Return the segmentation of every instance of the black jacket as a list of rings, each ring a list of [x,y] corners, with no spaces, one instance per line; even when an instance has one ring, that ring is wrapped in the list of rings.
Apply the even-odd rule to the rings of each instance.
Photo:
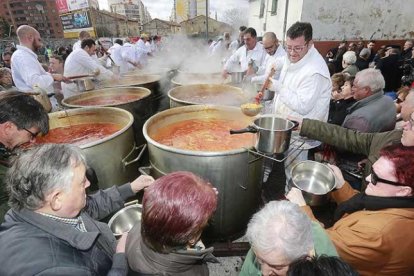
[[[395,92],[400,88],[401,84],[401,80],[402,74],[401,69],[399,69],[399,64],[400,56],[397,54],[393,54],[395,55],[390,55],[379,60],[376,66],[376,68],[380,70],[385,80],[385,87],[384,91],[386,92],[395,91]]]

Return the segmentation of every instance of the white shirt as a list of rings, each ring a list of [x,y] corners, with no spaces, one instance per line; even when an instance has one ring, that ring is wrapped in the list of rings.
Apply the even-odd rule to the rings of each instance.
[[[49,94],[54,93],[53,84],[54,80],[51,74],[45,71],[39,62],[36,54],[30,49],[26,47],[21,45],[17,45],[17,50],[13,54],[11,58],[11,67],[13,80],[17,89],[21,91],[26,92],[33,91],[33,86],[38,85],[41,89],[45,90]]]
[[[117,43],[116,43],[108,49],[108,51],[111,55],[111,57],[117,66],[120,66],[120,73],[122,74],[127,72],[128,70],[128,63],[123,59],[122,54],[122,49],[123,49],[121,45]],[[107,64],[108,66],[112,66],[112,62],[108,59]]]
[[[113,73],[98,63],[83,49],[78,49],[69,54],[65,62],[64,71],[64,75],[67,77],[81,75],[93,74],[94,70],[99,69],[100,73],[96,78],[99,80],[105,80],[113,78]],[[73,83],[67,84],[62,82],[62,91],[65,98],[75,95],[79,93],[75,84]]]
[[[277,49],[273,55],[271,55],[267,54],[265,60],[263,64],[259,69],[256,76],[251,79],[251,82],[264,83],[264,82],[269,74],[275,63],[279,63],[278,64],[282,63],[283,65],[284,60],[287,56],[285,51],[281,45],[279,45]],[[283,68],[280,66],[275,66],[275,73],[272,78],[276,80],[279,79],[281,70]],[[280,62],[276,61],[280,59]]]
[[[121,55],[125,63],[126,61],[128,70],[134,70],[136,67],[130,63],[128,62],[132,62],[134,63],[139,62],[138,57],[135,46],[129,43],[124,43],[122,47],[122,50]]]
[[[304,57],[296,63],[291,63],[287,57],[285,58],[279,80],[273,81],[272,88],[276,93],[273,103],[273,113],[283,117],[290,116],[298,118],[308,118],[323,121],[327,121],[329,109],[329,104],[331,93],[331,83],[329,71],[323,58],[316,49],[312,46]]]
[[[247,50],[246,45],[241,47],[229,58],[224,66],[224,69],[229,72],[246,71],[248,68],[248,62],[252,59],[257,67],[261,67],[264,62],[267,54],[264,49],[262,44],[257,42],[255,46],[252,50]]]
[[[74,51],[78,49],[81,49],[81,42],[83,41],[79,40],[77,42],[76,41],[72,47],[72,51]]]
[[[236,40],[232,41],[229,46],[229,51],[230,49],[231,53],[235,53],[239,47],[239,42],[236,38]]]

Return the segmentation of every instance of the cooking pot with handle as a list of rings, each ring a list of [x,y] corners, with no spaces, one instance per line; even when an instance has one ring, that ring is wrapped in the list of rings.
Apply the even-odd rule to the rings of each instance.
[[[300,124],[298,122],[285,119],[271,115],[264,115],[254,120],[253,124],[244,129],[238,130],[230,130],[230,134],[239,134],[249,132],[253,133],[257,133],[256,142],[255,148],[260,152],[267,154],[277,154],[286,152],[288,150],[290,142],[292,130]]]

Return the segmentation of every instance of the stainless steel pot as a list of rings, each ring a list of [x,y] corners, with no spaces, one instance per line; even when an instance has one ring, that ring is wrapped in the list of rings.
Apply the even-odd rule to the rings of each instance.
[[[327,201],[327,194],[332,191],[335,187],[335,176],[332,170],[326,165],[318,162],[308,160],[297,163],[292,169],[291,172],[292,179],[291,180],[293,186],[301,190],[305,200],[308,205],[313,206],[317,206],[325,204]]]
[[[191,119],[206,119],[210,118],[234,120],[239,120],[248,124],[252,121],[251,117],[243,115],[239,108],[234,107],[193,105],[193,106],[178,107],[161,112],[151,117],[144,125],[143,132],[148,144],[151,165],[156,178],[168,173],[180,170],[190,171],[199,175],[210,182],[219,190],[219,201],[217,210],[209,226],[205,231],[205,238],[215,240],[226,240],[243,233],[250,218],[259,208],[263,159],[252,154],[243,148],[219,152],[210,152],[183,150],[161,144],[152,139],[153,135],[170,124]]]
[[[143,87],[119,87],[117,88],[111,88],[95,90],[79,94],[66,98],[62,101],[62,105],[70,108],[91,107],[91,105],[83,105],[79,102],[86,100],[97,99],[103,97],[107,97],[123,95],[128,95],[139,96],[139,99],[130,102],[124,103],[101,105],[93,105],[102,107],[107,106],[120,108],[131,112],[134,118],[134,122],[133,125],[136,145],[141,145],[146,142],[142,133],[142,128],[146,120],[153,115],[156,111],[152,109],[150,96],[152,92],[148,89]]]
[[[86,157],[88,165],[95,170],[98,178],[100,188],[107,188],[116,185],[120,185],[133,180],[139,175],[137,162],[140,157],[139,151],[141,148],[135,146],[132,126],[133,122],[133,115],[127,111],[118,108],[108,107],[96,107],[94,108],[80,108],[57,112],[49,114],[49,119],[50,129],[61,127],[67,127],[72,125],[98,123],[114,123],[120,125],[121,129],[115,133],[97,141],[85,144],[80,146]]]
[[[241,84],[243,82],[244,78],[245,72],[233,72],[229,73],[231,74],[231,82],[234,84]]]
[[[120,237],[121,235],[130,231],[134,225],[141,222],[142,206],[136,202],[138,201],[131,201],[133,202],[126,203],[124,208],[120,210],[112,216],[108,223],[108,225],[115,237]]]
[[[168,92],[168,96],[170,99],[170,108],[189,105],[206,104],[218,105],[235,106],[239,106],[244,103],[248,101],[248,97],[244,94],[242,89],[235,87],[227,85],[211,84],[196,84],[192,85],[179,86],[172,89]]]
[[[286,152],[289,148],[292,130],[297,127],[299,123],[295,121],[288,120],[271,115],[264,115],[254,120],[253,124],[244,129],[238,130],[230,130],[230,134],[237,134],[249,132],[253,133],[257,133],[256,145],[256,149],[260,152],[268,154],[277,154]]]
[[[91,90],[95,89],[95,85],[93,81],[93,77],[84,77],[82,78],[74,79],[72,80],[76,85],[79,92],[82,92]]]

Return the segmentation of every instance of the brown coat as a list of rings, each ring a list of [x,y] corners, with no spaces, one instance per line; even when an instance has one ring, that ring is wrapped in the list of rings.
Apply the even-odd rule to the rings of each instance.
[[[370,211],[362,210],[345,216],[335,223],[333,227],[326,229],[338,252],[339,256],[357,270],[362,275],[387,275],[410,276],[414,275],[414,208],[390,208],[377,211]],[[357,193],[347,182],[342,188],[332,193],[333,198],[339,203],[347,200]],[[305,205],[304,209],[312,218],[316,220],[310,208]]]

